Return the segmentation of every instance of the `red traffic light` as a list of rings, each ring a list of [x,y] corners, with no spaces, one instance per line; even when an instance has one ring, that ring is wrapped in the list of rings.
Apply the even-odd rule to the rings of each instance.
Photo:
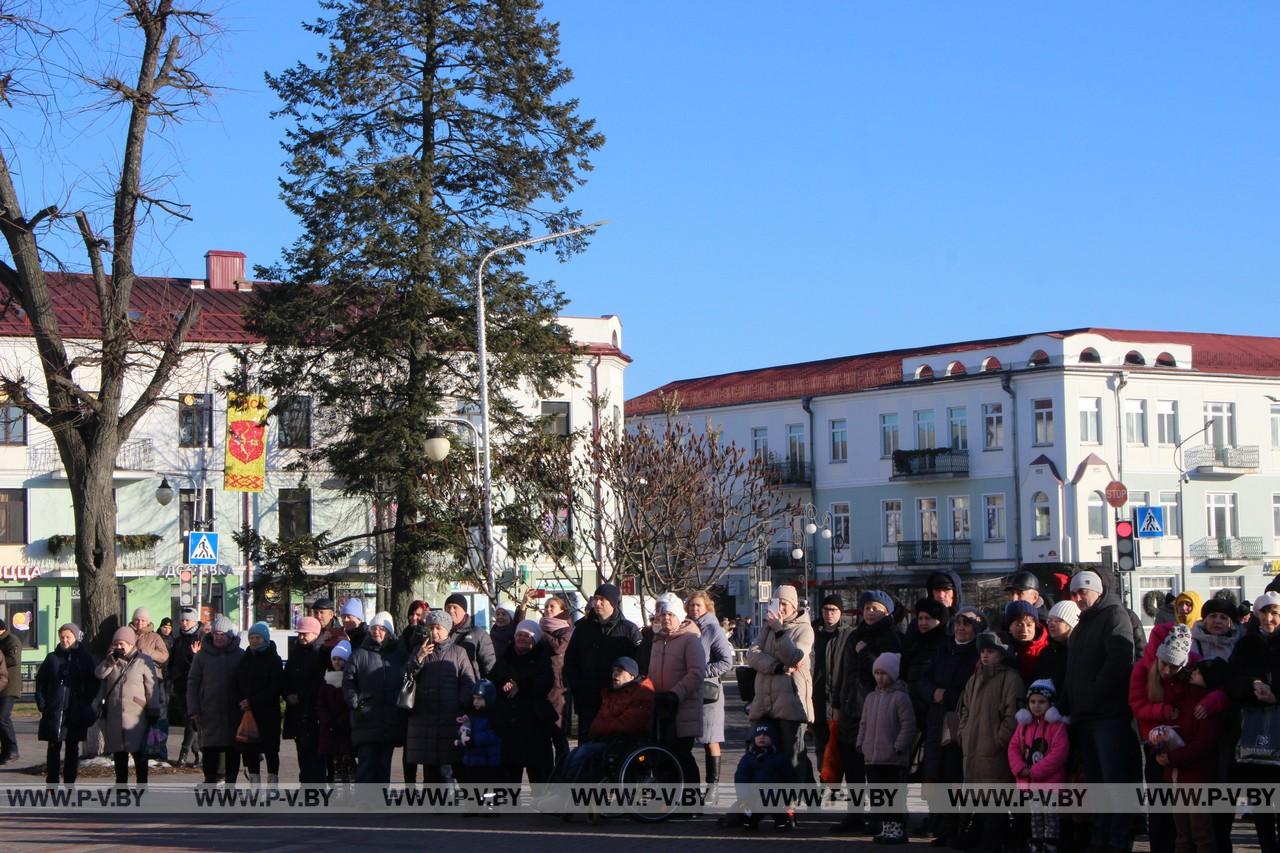
[[[1120,538],[1128,538],[1132,537],[1134,532],[1132,522],[1125,520],[1116,522],[1116,535]]]
[[[180,574],[180,580],[185,583],[190,583],[193,578],[193,573],[189,570],[183,570]]]

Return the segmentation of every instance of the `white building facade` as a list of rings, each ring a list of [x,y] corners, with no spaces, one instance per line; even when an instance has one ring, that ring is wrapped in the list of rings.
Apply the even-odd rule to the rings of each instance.
[[[1227,589],[1241,602],[1258,596],[1280,566],[1280,339],[1097,329],[1081,329],[867,355],[673,382],[627,403],[628,424],[663,418],[660,396],[675,394],[689,423],[722,430],[724,438],[769,456],[797,510],[777,541],[780,556],[798,547],[806,554],[782,573],[817,592],[876,582],[921,589],[929,572],[950,568],[971,581],[994,584],[1017,568],[1032,569],[1051,587],[1057,575],[1105,563],[1117,517],[1130,518],[1137,507],[1162,507],[1164,536],[1142,539],[1142,566],[1124,581],[1130,603],[1149,623],[1163,594],[1191,588],[1205,597]],[[1130,494],[1119,514],[1105,501],[1108,484],[1122,481]],[[806,514],[833,533],[831,539],[805,534]],[[749,584],[730,584],[745,605]]]

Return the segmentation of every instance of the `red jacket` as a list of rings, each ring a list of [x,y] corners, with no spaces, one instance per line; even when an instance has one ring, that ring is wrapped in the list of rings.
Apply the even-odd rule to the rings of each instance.
[[[646,735],[652,731],[655,696],[655,690],[651,680],[647,677],[631,682],[620,688],[607,688],[601,691],[602,700],[600,709],[593,721],[589,733],[590,739],[604,739],[618,735]]]
[[[1010,649],[1016,659],[1016,665],[1025,684],[1030,685],[1036,678],[1038,660],[1041,654],[1048,646],[1050,640],[1047,629],[1044,624],[1036,622],[1036,632],[1030,641],[1022,642],[1015,640],[1010,636]],[[1062,685],[1054,685],[1058,690],[1062,690]]]
[[[349,756],[354,754],[351,738],[350,710],[344,701],[342,689],[323,682],[318,691],[317,698],[318,736],[317,753],[322,755]]]
[[[1165,699],[1162,703],[1151,702],[1148,697],[1147,679],[1150,669],[1157,664],[1156,652],[1175,623],[1164,623],[1154,627],[1143,655],[1135,664],[1131,673],[1129,685],[1129,703],[1138,725],[1140,737],[1145,746],[1151,728],[1158,725],[1177,723],[1180,727],[1185,721],[1179,704],[1187,690],[1195,691],[1196,701],[1189,706],[1192,713],[1196,704],[1202,704],[1211,716],[1219,715],[1227,708],[1229,701],[1225,691],[1220,689],[1208,692],[1192,687],[1187,682],[1180,680],[1163,682]],[[1200,656],[1194,650],[1189,654],[1188,666],[1200,660]],[[1176,722],[1172,718],[1174,708],[1179,708]]]
[[[1184,742],[1184,747],[1168,751],[1169,765],[1164,768],[1164,781],[1182,783],[1211,783],[1217,781],[1217,742],[1221,733],[1221,716],[1213,711],[1203,720],[1197,720],[1193,712],[1197,704],[1208,703],[1209,691],[1186,683],[1178,693],[1175,705],[1178,710],[1177,721],[1174,725]]]
[[[1044,717],[1038,719],[1033,717],[1028,723],[1020,720],[1008,747],[1010,769],[1019,785],[1023,787],[1027,783],[1065,782],[1067,761],[1069,754],[1069,737],[1066,724],[1059,719],[1050,721]],[[1018,776],[1027,767],[1031,768],[1029,781]],[[1025,719],[1024,714],[1030,717],[1030,712],[1023,708],[1017,713],[1020,718]]]

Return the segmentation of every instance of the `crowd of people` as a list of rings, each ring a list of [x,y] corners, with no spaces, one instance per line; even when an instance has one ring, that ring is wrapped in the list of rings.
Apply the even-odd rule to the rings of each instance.
[[[734,667],[733,626],[722,623],[708,594],[659,596],[651,623],[641,628],[624,617],[618,587],[603,583],[576,621],[569,602],[559,596],[499,609],[490,632],[476,626],[464,595],[450,595],[439,609],[415,600],[400,625],[385,611],[366,619],[361,600],[316,600],[283,661],[265,623],[256,623],[242,639],[226,616],[202,626],[191,608],[155,631],[143,607],[112,638],[108,658],[96,662],[84,648],[77,625],[65,624],[36,678],[40,739],[48,744],[47,781],[75,782],[80,742],[96,724],[121,784],[128,781],[131,756],[139,784],[147,781],[147,734],[162,719],[185,730],[177,763],[202,767],[205,784],[236,784],[243,768],[251,785],[279,782],[281,741],[293,740],[301,783],[389,782],[397,748],[405,781],[541,782],[590,778],[615,737],[656,737],[676,756],[687,783],[718,783],[726,713],[722,679]],[[1148,636],[1107,579],[1090,570],[1065,577],[1054,602],[1031,571],[1010,577],[1003,606],[984,610],[964,604],[960,579],[949,571],[929,575],[926,595],[907,610],[887,590],[862,589],[853,608],[841,595],[827,595],[812,622],[793,586],[779,586],[745,655],[750,735],[734,781],[851,783],[966,782],[1280,781],[1276,764],[1237,761],[1235,739],[1256,710],[1274,707],[1280,691],[1280,590],[1269,590],[1244,609],[1228,598],[1180,594]],[[1137,825],[1130,814],[1093,814],[1083,821],[1050,814],[956,816],[938,812],[924,826],[938,845],[980,851],[1130,850]],[[1149,816],[1152,850],[1229,851],[1231,814]],[[910,835],[906,813],[873,819],[852,810],[831,831],[873,835],[878,843],[904,843]],[[1253,815],[1263,851],[1280,850],[1274,814]],[[755,827],[759,816],[732,814],[721,825]],[[16,740],[0,726],[5,755],[16,755]],[[795,825],[788,815],[778,815],[779,830]]]

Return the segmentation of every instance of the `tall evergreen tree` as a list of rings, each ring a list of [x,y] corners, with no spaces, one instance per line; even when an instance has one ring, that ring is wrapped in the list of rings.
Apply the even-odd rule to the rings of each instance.
[[[262,290],[249,320],[268,345],[254,374],[268,391],[311,394],[321,408],[326,431],[311,458],[343,477],[351,494],[389,495],[394,506],[390,604],[402,612],[426,550],[457,550],[456,525],[439,525],[422,477],[443,476],[425,461],[424,444],[433,415],[454,414],[456,403],[477,398],[474,275],[479,258],[488,248],[578,226],[579,213],[564,202],[590,169],[589,154],[604,143],[592,120],[579,117],[577,101],[559,95],[572,73],[558,61],[558,26],[540,18],[541,4],[535,0],[323,0],[324,17],[303,27],[329,42],[314,64],[300,64],[267,81],[284,103],[278,114],[289,121],[283,198],[303,224],[303,235],[286,251],[283,266],[267,273],[284,284]],[[573,352],[567,331],[554,321],[565,299],[550,283],[531,282],[519,272],[521,253],[498,254],[486,268],[489,363],[495,420],[509,433],[527,429],[509,395],[519,385],[544,394],[572,369]],[[582,236],[561,240],[556,247],[562,258],[585,247]]]

